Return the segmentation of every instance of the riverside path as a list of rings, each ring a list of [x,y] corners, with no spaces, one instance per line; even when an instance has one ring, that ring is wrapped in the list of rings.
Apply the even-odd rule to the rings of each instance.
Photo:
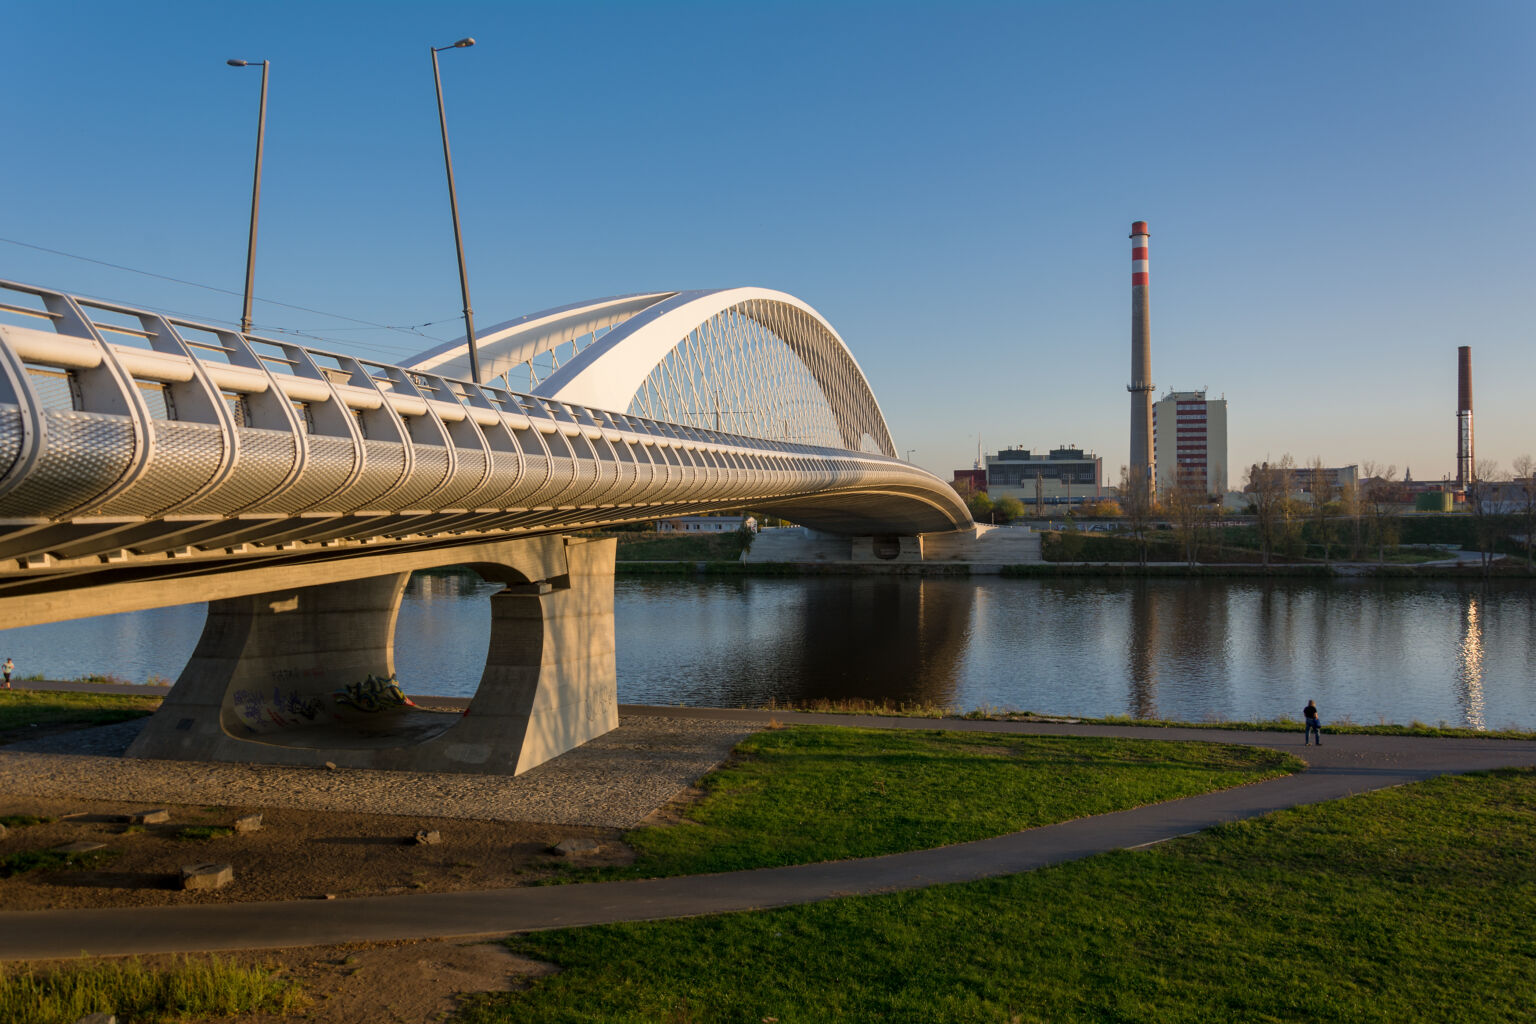
[[[67,957],[272,948],[368,941],[485,936],[546,929],[746,911],[980,879],[1026,871],[1114,850],[1146,846],[1227,822],[1453,773],[1536,764],[1536,741],[1348,735],[1330,736],[1326,747],[1300,747],[1293,733],[1025,722],[994,722],[625,706],[623,715],[832,724],[872,728],[929,729],[1047,735],[1117,736],[1195,742],[1239,743],[1285,750],[1305,758],[1309,770],[1284,778],[934,849],[862,859],[709,875],[648,880],[333,900],[6,913],[0,914],[0,959],[24,960]]]

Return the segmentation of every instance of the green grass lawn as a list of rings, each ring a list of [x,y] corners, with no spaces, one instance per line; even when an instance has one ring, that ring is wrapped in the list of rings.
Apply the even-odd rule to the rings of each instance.
[[[867,856],[935,847],[1261,780],[1300,769],[1304,763],[1290,755],[1251,747],[1116,739],[1014,736],[951,732],[857,729],[833,726],[798,726],[756,733],[739,744],[733,761],[703,779],[704,799],[688,809],[684,824],[639,828],[625,837],[639,855],[633,867],[578,873],[581,878],[651,876],[711,872]]]
[[[985,705],[966,712],[952,706],[854,698],[838,700],[820,699],[798,703],[771,703],[756,710],[789,711],[835,715],[873,715],[891,717],[977,720],[992,721],[1042,721],[1143,727],[1150,730],[1161,728],[1196,728],[1240,731],[1303,732],[1303,723],[1296,719],[1189,721],[1112,716],[1104,717],[1068,716]],[[1364,724],[1346,720],[1332,720],[1325,723],[1324,733],[1529,740],[1536,739],[1536,729],[1477,729],[1419,722]]]
[[[1004,879],[762,912],[533,934],[509,943],[522,954],[557,963],[563,970],[520,992],[479,996],[459,1019],[467,1024],[498,1022],[774,1022],[780,1024],[855,1022],[1054,1022],[1334,1022],[1483,1024],[1532,1020],[1536,988],[1536,771],[1512,770],[1476,776],[1450,777],[1233,824],[1140,851],[1114,853]]]
[[[216,956],[196,961],[185,959],[168,969],[149,969],[132,959],[125,961],[109,960],[45,971],[0,964],[0,1020],[34,1024],[72,1024],[90,1013],[112,1013],[124,1024],[181,1021],[191,1014],[225,1016],[251,1011],[282,1013],[302,1006],[305,1000],[297,988],[268,969],[242,967]]]
[[[0,743],[23,739],[39,729],[107,724],[140,717],[152,713],[162,701],[159,696],[125,696],[57,691],[0,690]]]

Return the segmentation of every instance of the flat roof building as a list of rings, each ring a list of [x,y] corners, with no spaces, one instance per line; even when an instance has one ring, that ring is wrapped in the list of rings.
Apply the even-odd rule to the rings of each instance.
[[[1206,390],[1185,392],[1171,391],[1153,405],[1153,430],[1157,488],[1159,492],[1170,491],[1181,483],[1199,488],[1206,494],[1224,493],[1227,489],[1228,472],[1227,431],[1227,404],[1225,399],[1208,400]]]
[[[1075,504],[1102,496],[1102,458],[1078,448],[1062,446],[1041,454],[1019,447],[1004,449],[985,458],[986,488],[994,499],[1010,495],[1026,503]]]

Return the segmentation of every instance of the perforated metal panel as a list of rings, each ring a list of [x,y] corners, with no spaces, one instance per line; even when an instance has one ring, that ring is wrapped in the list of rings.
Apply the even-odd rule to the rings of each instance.
[[[273,507],[270,496],[292,469],[296,451],[294,437],[289,433],[253,428],[244,428],[237,431],[239,439],[238,460],[230,478],[218,488],[201,509],[226,514],[245,511],[254,512],[282,511]]]
[[[486,453],[479,449],[455,448],[456,467],[453,476],[443,487],[435,507],[460,508],[474,504],[465,500],[475,492],[482,490],[480,484],[486,468]]]
[[[151,516],[176,506],[208,484],[220,467],[225,441],[223,432],[215,425],[157,419],[152,421],[155,439],[153,473],[148,474],[117,498],[108,502],[100,511],[105,515],[130,515]]]
[[[524,507],[533,501],[534,494],[543,489],[543,483],[549,471],[548,459],[541,455],[524,455],[524,475],[510,494],[503,499],[504,507],[511,508]]]
[[[24,436],[22,416],[19,407],[8,405],[0,405],[0,479],[10,471],[20,454],[22,442]]]
[[[350,438],[324,435],[307,435],[308,453],[304,471],[294,486],[279,498],[280,510],[297,512],[304,511],[341,511],[345,507],[342,502],[335,500],[353,470],[357,454]]]
[[[574,495],[580,488],[575,461],[567,456],[560,456],[549,459],[553,474],[552,481],[553,487],[544,489],[545,498],[539,503],[557,506],[571,504]]]
[[[519,482],[518,458],[513,454],[493,451],[490,456],[491,464],[490,476],[485,484],[462,499],[465,506],[473,508],[506,508],[512,491]]]
[[[370,439],[364,442],[366,459],[361,477],[345,497],[346,504],[353,510],[376,510],[384,508],[381,498],[399,482],[405,466],[405,449],[401,443]]]
[[[20,485],[5,497],[4,508],[6,517],[59,516],[91,501],[119,481],[131,463],[135,448],[131,426],[126,418],[86,413],[46,410],[44,414],[44,429],[47,443],[40,457]]]
[[[443,483],[448,467],[449,456],[445,448],[422,445],[413,445],[415,463],[409,478],[401,489],[385,498],[385,506],[393,510],[424,509],[435,503],[435,498],[429,498]]]

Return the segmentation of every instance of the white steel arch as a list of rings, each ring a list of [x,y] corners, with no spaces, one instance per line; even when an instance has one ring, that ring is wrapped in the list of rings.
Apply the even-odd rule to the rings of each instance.
[[[647,293],[568,305],[495,326],[478,338],[485,379],[504,377],[509,387],[524,386],[540,397],[764,439],[894,455],[896,446],[861,368],[835,329],[812,306],[786,293],[757,286],[726,289]],[[468,376],[467,348],[461,339],[412,358],[411,369],[461,377]]]
[[[676,292],[654,292],[627,295],[575,303],[527,315],[476,332],[483,379],[489,382],[504,376],[507,387],[531,389],[561,363],[558,354],[568,346],[576,350],[606,330],[661,301],[672,297]],[[461,338],[410,357],[407,365],[412,369],[457,379],[470,379],[471,371],[466,342]],[[540,356],[555,356],[552,366],[547,360],[542,368],[538,363]]]
[[[736,429],[752,436],[872,451],[895,457],[895,445],[865,375],[835,329],[812,306],[789,294],[757,286],[680,293],[653,305],[608,332],[543,381],[536,393],[558,400],[651,415],[711,428],[727,415],[719,407],[722,394],[744,407],[731,408]],[[672,401],[636,408],[634,402],[644,399],[649,381],[654,395],[664,395]],[[792,354],[803,370],[775,354],[773,338]],[[828,419],[833,437],[817,430],[819,417]],[[803,390],[812,382],[819,393],[813,401]],[[787,431],[777,429],[779,420],[789,420]]]

